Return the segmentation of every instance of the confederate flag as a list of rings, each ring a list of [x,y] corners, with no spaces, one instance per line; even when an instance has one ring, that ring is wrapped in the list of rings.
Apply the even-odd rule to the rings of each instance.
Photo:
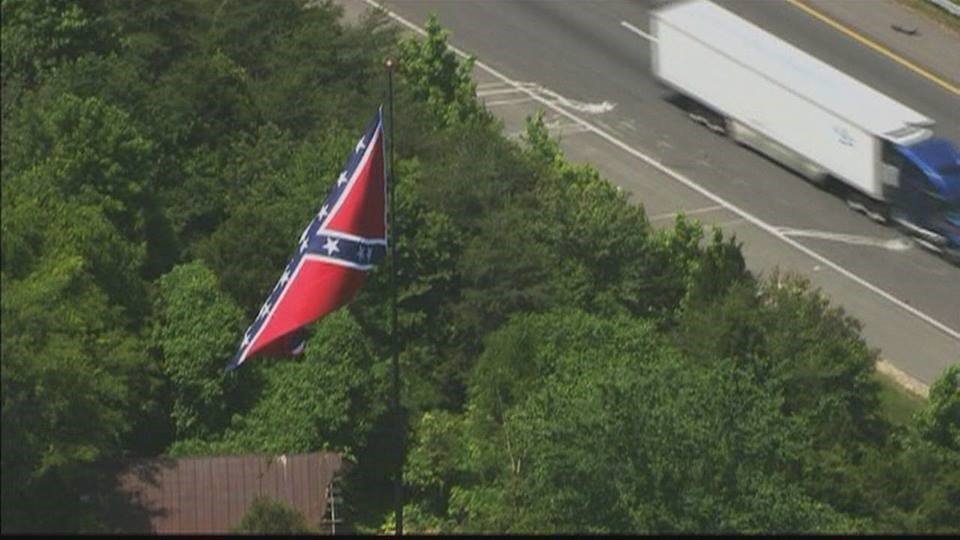
[[[385,220],[386,183],[384,169],[382,109],[378,109],[377,114],[347,160],[346,164],[322,207],[300,236],[299,246],[254,321],[245,332],[238,351],[227,367],[228,371],[237,367],[250,357],[261,354],[300,354],[305,346],[302,328],[349,302],[364,282],[367,271],[384,258],[387,244]]]

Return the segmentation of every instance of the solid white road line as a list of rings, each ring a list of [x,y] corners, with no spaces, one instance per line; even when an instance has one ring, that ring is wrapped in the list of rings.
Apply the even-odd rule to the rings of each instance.
[[[515,105],[524,103],[528,103],[531,101],[529,97],[524,97],[511,100],[503,100],[484,102],[484,105],[488,108],[496,107],[498,106]]]
[[[648,217],[648,221],[657,221],[665,219],[672,219],[682,213],[685,217],[698,214],[705,213],[725,208],[721,205],[713,205],[691,210],[682,210],[674,212],[666,213]]]
[[[480,90],[478,89],[476,93],[477,97],[485,97],[493,95],[497,95],[517,93],[518,91],[516,88],[510,87],[508,88],[499,88],[491,90]]]

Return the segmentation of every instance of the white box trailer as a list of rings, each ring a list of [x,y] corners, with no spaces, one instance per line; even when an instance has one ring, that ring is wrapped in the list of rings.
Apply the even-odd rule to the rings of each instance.
[[[732,13],[706,0],[687,0],[667,6],[651,13],[650,30],[656,40],[652,45],[652,72],[662,83],[707,107],[724,118],[726,131],[738,142],[752,147],[792,167],[812,179],[819,180],[829,174],[874,199],[884,201],[883,182],[896,182],[896,170],[882,165],[883,139],[905,147],[931,137],[934,121],[877,91]]]

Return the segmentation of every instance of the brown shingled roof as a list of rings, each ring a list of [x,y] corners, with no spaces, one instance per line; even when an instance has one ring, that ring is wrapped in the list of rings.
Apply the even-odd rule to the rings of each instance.
[[[118,476],[118,489],[127,496],[132,504],[119,518],[117,526],[125,532],[166,534],[185,533],[227,533],[238,524],[254,499],[260,495],[287,503],[301,512],[311,527],[318,527],[327,512],[327,490],[344,465],[340,455],[332,452],[319,452],[310,454],[221,456],[174,459],[164,458],[141,461],[130,466]]]

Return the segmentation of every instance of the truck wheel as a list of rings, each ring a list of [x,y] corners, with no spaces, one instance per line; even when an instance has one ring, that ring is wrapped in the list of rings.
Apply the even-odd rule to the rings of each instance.
[[[883,205],[855,191],[851,190],[845,195],[845,200],[849,208],[864,214],[877,223],[884,224],[888,223],[887,211]]]
[[[732,139],[736,144],[743,146],[748,146],[742,134],[743,131],[740,124],[736,120],[728,118],[726,122],[725,130],[728,137]]]
[[[811,184],[820,189],[827,189],[830,178],[828,174],[822,173],[817,174],[813,174],[807,178]]]
[[[727,132],[726,125],[726,118],[718,115],[710,115],[706,124],[709,129],[715,133],[722,136],[726,136]]]
[[[901,208],[891,205],[888,210],[889,221],[893,224],[893,226],[901,232],[908,235],[913,236],[910,230],[904,225],[909,221],[907,216]]]
[[[715,133],[722,135],[726,135],[726,118],[719,114],[695,101],[693,101],[690,106],[688,112],[688,116],[695,122],[703,125]]]
[[[873,200],[869,200],[867,206],[867,215],[877,223],[885,225],[889,223],[889,210],[887,206]]]
[[[943,255],[945,259],[950,263],[960,268],[960,248],[954,248],[952,249],[945,250]]]

